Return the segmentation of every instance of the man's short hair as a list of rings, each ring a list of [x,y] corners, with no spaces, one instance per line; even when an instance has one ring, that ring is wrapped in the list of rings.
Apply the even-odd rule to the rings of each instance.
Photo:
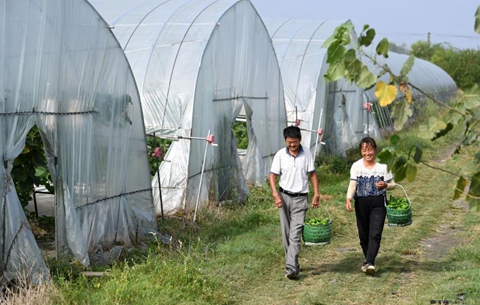
[[[300,128],[296,126],[288,126],[283,130],[283,134],[286,141],[287,138],[297,139],[302,140]]]

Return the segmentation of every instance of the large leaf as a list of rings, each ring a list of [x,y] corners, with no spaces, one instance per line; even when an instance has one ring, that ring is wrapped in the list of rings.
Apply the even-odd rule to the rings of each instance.
[[[476,210],[480,207],[480,172],[477,172],[477,173],[473,175],[467,196],[467,200],[470,204],[471,209]]]
[[[411,182],[415,180],[417,172],[417,167],[414,163],[408,162],[406,166],[406,177],[408,182]]]
[[[346,52],[346,53],[344,57],[344,63],[346,72],[344,77],[348,80],[346,81],[354,82],[355,80],[358,76],[360,74],[363,63],[359,60],[357,58],[355,50],[351,49]]]
[[[388,165],[389,163],[390,165],[393,160],[393,154],[388,150],[383,149],[379,154],[378,152],[377,157],[380,163],[386,164]]]
[[[375,96],[376,96],[380,106],[384,107],[389,105],[389,104],[393,102],[397,95],[397,89],[395,85],[389,85],[382,81],[379,81],[376,88],[375,92]]]
[[[327,52],[328,53],[327,58],[327,63],[331,64],[343,61],[347,50],[345,47],[338,42],[334,42],[328,47]]]
[[[468,182],[462,175],[458,180],[455,189],[453,198],[454,200],[460,198],[462,194],[463,194],[465,189],[468,184]]]
[[[388,58],[388,52],[390,49],[390,45],[389,41],[385,38],[383,38],[378,44],[376,48],[376,51],[378,55],[381,55],[385,57],[386,58]]]
[[[401,70],[400,73],[401,76],[406,76],[411,70],[414,64],[415,55],[410,55],[409,57],[403,65]]]
[[[480,6],[478,6],[475,14],[475,23],[474,28],[475,32],[480,34]]]
[[[447,123],[445,128],[437,132],[433,138],[430,139],[433,141],[448,134],[452,129],[453,131],[453,124],[449,123]]]
[[[400,142],[401,138],[396,134],[392,134],[391,136],[390,134],[389,140],[392,145],[396,145]]]
[[[348,21],[347,22],[339,26],[335,29],[333,34],[328,38],[326,40],[322,46],[322,48],[327,48],[333,43],[344,44],[350,42],[350,40],[345,41],[345,33],[350,33],[354,30],[354,26],[352,22]]]
[[[413,112],[410,104],[406,102],[402,101],[398,102],[397,102],[393,105],[392,112],[392,116],[395,120],[394,121],[394,129],[398,131],[403,129],[403,127],[408,120],[413,114]]]
[[[374,29],[372,28],[371,28],[367,30],[365,34],[362,33],[362,34],[358,40],[359,46],[364,46],[368,47],[372,42],[376,34]]]
[[[419,131],[418,135],[422,138],[427,139],[432,139],[440,132],[447,127],[446,123],[440,120],[435,117],[432,116],[428,118],[427,122],[419,126]]]
[[[406,178],[407,174],[407,166],[408,160],[407,156],[403,155],[400,155],[395,161],[392,167],[392,171],[394,176],[394,180],[398,182],[399,182]]]
[[[419,163],[421,160],[423,153],[423,151],[419,145],[417,145],[419,144],[415,145],[415,152],[413,158],[416,163]]]
[[[368,67],[362,64],[361,70],[359,74],[357,76],[355,80],[355,84],[359,87],[363,89],[367,90],[371,88],[377,83],[378,77],[377,75],[372,73],[368,68]]]
[[[338,62],[334,64],[330,64],[328,69],[325,75],[324,76],[326,81],[329,82],[335,81],[344,77],[345,73],[345,68],[343,62]]]
[[[472,85],[468,85],[463,88],[464,93],[457,103],[457,106],[460,106],[460,104],[463,104],[463,107],[468,110],[476,108],[480,106],[480,87],[476,84]]]

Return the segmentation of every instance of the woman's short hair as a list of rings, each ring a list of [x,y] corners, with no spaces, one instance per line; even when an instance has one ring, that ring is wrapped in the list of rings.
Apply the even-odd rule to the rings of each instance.
[[[377,148],[377,145],[374,139],[370,137],[365,137],[360,141],[359,145],[359,149],[361,152],[363,144],[365,144],[366,147],[372,147],[376,152]]]

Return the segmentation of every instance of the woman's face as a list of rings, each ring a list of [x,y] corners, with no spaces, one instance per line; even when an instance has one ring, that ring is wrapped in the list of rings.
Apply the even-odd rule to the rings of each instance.
[[[368,162],[373,162],[375,159],[375,154],[376,152],[374,148],[370,145],[366,143],[363,143],[361,147],[361,154],[364,160]]]

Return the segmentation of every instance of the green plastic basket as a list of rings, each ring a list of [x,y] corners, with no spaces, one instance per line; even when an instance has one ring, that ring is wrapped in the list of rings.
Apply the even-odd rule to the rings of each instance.
[[[403,190],[407,199],[408,205],[409,203],[409,208],[404,210],[401,210],[391,209],[387,206],[386,205],[387,213],[388,226],[393,227],[398,227],[407,226],[412,224],[412,211],[411,202],[403,186],[399,184],[396,185],[400,187],[403,189]]]
[[[326,225],[317,225],[313,226],[313,225],[304,224],[303,229],[302,237],[305,245],[319,245],[326,244],[330,243],[332,235],[332,230],[331,226],[332,224],[332,220],[329,213],[324,209],[328,215],[329,221]]]

